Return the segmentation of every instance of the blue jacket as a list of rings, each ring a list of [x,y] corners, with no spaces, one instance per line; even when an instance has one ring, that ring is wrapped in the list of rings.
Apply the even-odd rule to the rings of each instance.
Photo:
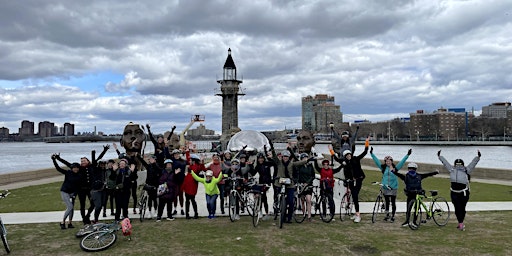
[[[391,171],[389,167],[387,166],[386,165],[384,169],[380,161],[372,152],[371,156],[374,161],[376,165],[381,171],[383,174],[381,182],[383,185],[383,189],[388,189],[388,185],[392,190],[394,189],[398,189],[398,180],[397,176],[393,173]],[[396,166],[396,171],[397,171],[403,167],[409,156],[407,153],[402,159]]]

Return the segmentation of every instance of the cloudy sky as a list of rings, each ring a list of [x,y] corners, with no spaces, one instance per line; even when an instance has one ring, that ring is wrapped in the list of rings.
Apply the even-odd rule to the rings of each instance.
[[[344,122],[364,119],[378,121],[407,116],[419,109],[431,112],[441,107],[461,107],[480,112],[482,107],[495,102],[512,101],[512,2],[507,0],[455,1],[356,0],[238,1],[212,0],[77,1],[35,0],[15,1],[0,0],[0,125],[16,133],[22,120],[37,122],[48,120],[61,127],[64,122],[74,122],[76,131],[92,131],[94,127],[107,133],[120,133],[127,122],[150,123],[157,134],[176,124],[178,131],[187,125],[192,114],[205,114],[205,127],[221,132],[221,98],[215,95],[220,87],[216,81],[222,78],[222,69],[230,47],[246,95],[239,99],[239,127],[244,130],[272,130],[301,127],[301,97],[318,94],[332,95],[344,114]]]

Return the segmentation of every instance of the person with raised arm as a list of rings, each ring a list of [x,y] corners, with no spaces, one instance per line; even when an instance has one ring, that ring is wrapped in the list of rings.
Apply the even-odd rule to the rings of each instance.
[[[60,224],[60,229],[73,228],[75,227],[72,224],[73,215],[74,211],[74,205],[75,199],[80,182],[81,178],[79,173],[79,169],[80,165],[77,163],[72,163],[70,169],[66,170],[60,167],[57,162],[57,158],[58,154],[52,154],[51,158],[56,169],[56,170],[64,175],[64,181],[61,186],[60,190],[62,199],[66,207],[62,222]],[[66,225],[66,220],[68,220],[67,228]]]
[[[469,165],[465,166],[463,159],[455,159],[453,167],[441,154],[441,150],[439,150],[437,154],[439,159],[442,163],[445,168],[449,171],[451,184],[450,187],[451,195],[451,199],[453,204],[455,208],[455,214],[457,218],[458,222],[457,228],[461,231],[465,231],[465,226],[464,221],[466,213],[466,205],[469,200],[470,190],[469,181],[470,183],[470,175],[474,170],[481,157],[481,153],[478,149],[477,156],[473,159]]]

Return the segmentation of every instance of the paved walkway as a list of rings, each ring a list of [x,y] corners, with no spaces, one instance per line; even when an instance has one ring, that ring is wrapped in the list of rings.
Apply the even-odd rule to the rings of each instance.
[[[9,224],[42,223],[56,223],[61,221],[64,211],[64,207],[62,211],[42,212],[34,212],[30,213],[26,212],[20,213],[2,213],[1,215],[4,223]],[[473,202],[469,201],[467,208],[468,211],[483,211],[512,210],[512,202]],[[208,216],[204,191],[204,186],[200,183],[196,199],[198,206],[199,217],[204,217]],[[10,189],[22,187],[28,185],[42,184],[54,181],[52,179],[47,179],[38,181],[30,182],[23,184],[13,184],[0,187],[0,190],[5,189]],[[360,202],[360,210],[362,214],[372,213],[374,204],[373,202]],[[335,203],[337,208],[339,208],[340,197],[344,192],[342,186],[335,186]],[[404,212],[407,210],[404,202],[397,202],[397,212]],[[75,211],[74,216],[74,222],[77,223],[81,222],[81,217],[79,211]],[[132,213],[132,209],[129,209],[129,217],[138,219],[140,215]],[[186,216],[180,214],[180,209],[178,205],[178,214],[174,217],[179,218],[183,218]],[[227,214],[220,214],[219,205],[217,205],[217,216],[227,216]],[[109,220],[113,219],[113,216],[108,216],[103,219],[100,214],[100,220]],[[273,202],[272,196],[269,196],[269,205],[271,206]],[[267,195],[272,195],[273,192],[271,188]],[[60,181],[63,177],[59,177],[55,181]],[[450,208],[453,212],[453,206],[450,202]],[[363,220],[369,218],[363,215]],[[163,217],[167,217],[165,214],[165,208]],[[110,214],[110,209],[106,211]]]

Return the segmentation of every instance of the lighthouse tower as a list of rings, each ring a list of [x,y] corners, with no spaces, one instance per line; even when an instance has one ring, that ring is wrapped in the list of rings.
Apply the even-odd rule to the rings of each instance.
[[[231,55],[231,50],[229,47],[228,51],[228,55],[223,68],[223,79],[216,82],[221,85],[220,90],[221,93],[215,94],[222,97],[222,131],[221,142],[224,149],[225,149],[228,141],[232,134],[231,133],[239,130],[238,123],[238,96],[246,95],[241,92],[241,88],[238,86],[243,82],[237,79],[237,72],[235,64]]]

